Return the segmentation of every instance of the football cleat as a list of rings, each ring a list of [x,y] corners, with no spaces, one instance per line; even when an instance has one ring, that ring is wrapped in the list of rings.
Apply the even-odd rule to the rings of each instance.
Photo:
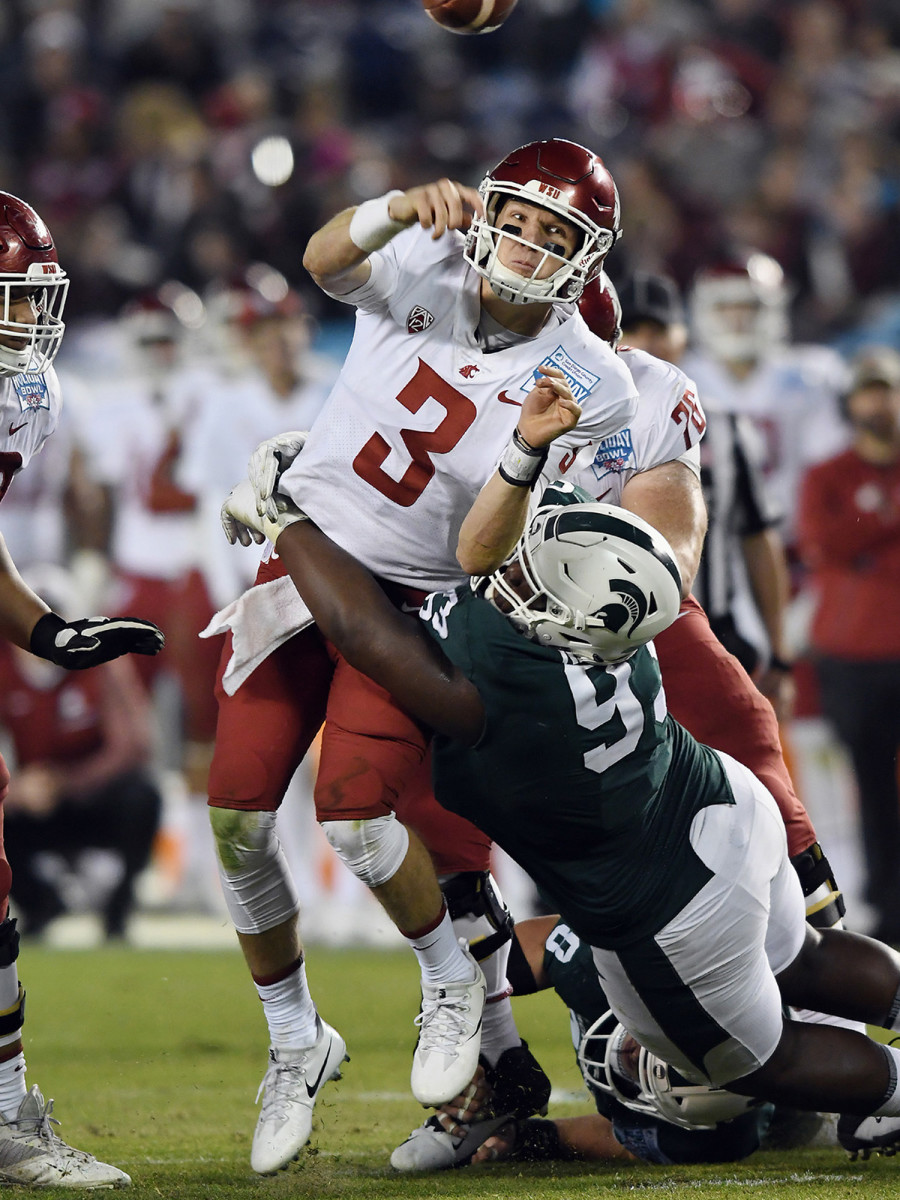
[[[900,1117],[888,1116],[861,1116],[850,1114],[840,1115],[837,1127],[837,1135],[840,1145],[850,1153],[851,1159],[855,1160],[860,1157],[866,1160],[873,1152],[888,1156],[894,1156],[900,1147]]]
[[[508,1116],[488,1117],[465,1124],[455,1124],[453,1133],[445,1127],[439,1114],[435,1114],[414,1130],[406,1140],[393,1151],[390,1161],[395,1170],[402,1172],[434,1171],[466,1166],[478,1148],[502,1126],[509,1121]]]
[[[537,1113],[546,1114],[551,1087],[549,1080],[523,1039],[521,1045],[505,1050],[493,1068],[482,1055],[480,1061],[491,1089],[491,1098],[483,1109],[469,1122],[456,1123],[444,1114],[435,1114],[425,1120],[391,1155],[391,1164],[398,1172],[433,1171],[466,1166],[480,1146],[511,1118],[521,1119]]]
[[[131,1184],[130,1176],[116,1167],[99,1161],[92,1155],[69,1146],[53,1130],[50,1125],[59,1123],[52,1117],[53,1099],[46,1102],[35,1084],[20,1103],[15,1120],[0,1122],[0,1183],[39,1187],[91,1189],[127,1187]]]
[[[419,1038],[414,1055],[411,1076],[411,1089],[416,1099],[426,1107],[438,1107],[464,1092],[473,1078],[479,1059],[482,1016],[486,992],[485,975],[472,957],[467,955],[477,975],[472,981],[440,985],[424,984],[421,1010],[415,1021],[419,1028]]]
[[[257,1103],[262,1095],[262,1105],[251,1148],[251,1168],[261,1175],[274,1174],[296,1159],[311,1135],[313,1107],[320,1090],[327,1081],[341,1078],[341,1063],[349,1061],[344,1040],[336,1030],[317,1017],[317,1038],[311,1047],[295,1050],[269,1050],[269,1066],[257,1094]]]

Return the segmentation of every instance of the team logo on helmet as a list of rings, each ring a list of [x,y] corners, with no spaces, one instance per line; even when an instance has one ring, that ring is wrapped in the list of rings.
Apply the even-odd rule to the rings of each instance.
[[[420,305],[414,305],[408,313],[406,325],[408,333],[413,334],[424,332],[434,323],[434,317],[427,309]]]

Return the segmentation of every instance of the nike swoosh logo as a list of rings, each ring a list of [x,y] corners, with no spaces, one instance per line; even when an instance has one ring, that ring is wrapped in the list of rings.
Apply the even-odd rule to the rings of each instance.
[[[508,392],[504,388],[498,395],[498,400],[502,403],[515,406],[522,407],[522,403],[509,396]]]
[[[408,614],[418,614],[421,608],[421,605],[414,604],[410,604],[402,600],[400,607],[401,612]]]
[[[21,429],[25,427],[28,422],[23,422],[18,425],[14,425],[10,422],[9,431],[9,435],[12,436]]]
[[[333,1039],[331,1039],[320,1071],[313,1085],[306,1081],[306,1087],[309,1098],[313,1098],[320,1087],[328,1062],[328,1057]]]

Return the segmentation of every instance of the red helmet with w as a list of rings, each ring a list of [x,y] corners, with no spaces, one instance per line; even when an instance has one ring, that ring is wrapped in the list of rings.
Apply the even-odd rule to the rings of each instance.
[[[530,143],[512,152],[486,175],[479,188],[485,207],[484,217],[474,217],[466,242],[465,257],[488,282],[499,297],[513,303],[577,301],[586,283],[598,274],[607,254],[621,233],[619,199],[614,180],[600,158],[585,147],[561,138]],[[580,244],[568,260],[555,253],[550,245],[536,248],[545,254],[530,276],[521,276],[500,264],[497,254],[501,236],[516,236],[498,228],[496,221],[506,199],[517,198],[555,213],[572,225],[581,236]],[[536,278],[548,257],[560,264],[545,278]]]
[[[0,376],[10,376],[28,372],[40,373],[47,370],[57,353],[65,328],[61,318],[68,287],[68,279],[59,264],[53,240],[45,223],[31,206],[10,193],[0,192]]]

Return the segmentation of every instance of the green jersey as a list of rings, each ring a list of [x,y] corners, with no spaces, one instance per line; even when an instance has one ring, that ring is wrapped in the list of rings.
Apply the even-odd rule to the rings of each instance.
[[[651,647],[642,647],[627,661],[612,666],[586,665],[566,652],[530,641],[488,602],[465,588],[428,596],[420,615],[451,661],[474,683],[487,713],[483,737],[471,748],[439,735],[433,745],[435,794],[440,804],[480,827],[530,874],[546,902],[586,943],[614,951],[655,933],[674,917],[712,876],[690,846],[687,832],[696,813],[708,805],[734,802],[720,759],[667,715],[657,661]]]

